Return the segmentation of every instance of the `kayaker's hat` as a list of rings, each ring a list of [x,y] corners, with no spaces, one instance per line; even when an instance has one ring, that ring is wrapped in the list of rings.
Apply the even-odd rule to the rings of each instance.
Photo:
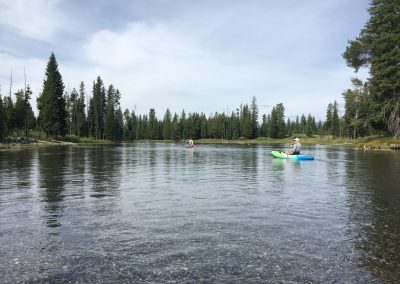
[[[299,138],[294,138],[293,140],[298,142],[299,140]]]

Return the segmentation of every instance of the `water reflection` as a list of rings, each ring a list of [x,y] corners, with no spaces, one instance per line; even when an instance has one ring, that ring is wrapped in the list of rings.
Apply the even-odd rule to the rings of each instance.
[[[400,160],[398,156],[387,154],[389,153],[367,153],[360,151],[356,151],[349,157],[353,162],[346,164],[348,198],[350,214],[349,215],[349,221],[351,229],[349,233],[354,240],[355,247],[359,253],[356,256],[356,261],[370,270],[378,277],[393,283],[397,282],[400,278],[400,204],[400,184],[398,179],[393,177],[398,176],[400,169]]]
[[[61,226],[61,219],[63,212],[63,206],[62,202],[64,199],[64,187],[66,180],[66,172],[68,168],[67,158],[67,153],[64,147],[51,147],[47,149],[39,149],[38,162],[40,179],[39,186],[41,189],[41,196],[44,203],[45,211],[47,213],[46,220],[47,227],[57,227]]]
[[[5,186],[7,182],[11,182],[10,187],[15,184],[18,188],[25,189],[30,188],[32,171],[33,152],[24,150],[22,153],[23,157],[21,157],[21,151],[9,150],[11,151],[4,151],[0,152],[0,180],[2,180]]]
[[[156,162],[159,156],[160,152],[157,151],[158,144],[152,143],[150,143],[145,146],[147,146],[145,152],[145,158],[148,165],[147,166],[150,172],[150,175],[148,176],[150,180],[150,187],[157,187],[157,178],[156,174],[158,167],[156,166],[160,165]]]
[[[241,160],[237,158],[236,160],[241,161],[239,171],[244,178],[248,183],[248,186],[253,187],[251,186],[256,185],[257,181],[258,169],[258,157],[259,153],[258,148],[257,146],[245,146],[240,150],[244,152],[241,156]]]
[[[120,145],[116,145],[110,146],[105,146],[93,147],[89,153],[88,151],[89,159],[88,171],[91,177],[91,186],[92,190],[91,197],[98,198],[117,196],[119,195],[118,190],[120,184],[121,176],[120,170],[122,162],[122,158],[121,154]]]
[[[66,197],[71,198],[81,199],[85,198],[86,191],[89,184],[88,178],[89,180],[88,166],[90,158],[89,154],[90,150],[86,148],[72,147],[67,150],[67,163],[67,167],[65,172],[68,174],[68,178],[66,180],[66,185],[68,192],[66,192]]]

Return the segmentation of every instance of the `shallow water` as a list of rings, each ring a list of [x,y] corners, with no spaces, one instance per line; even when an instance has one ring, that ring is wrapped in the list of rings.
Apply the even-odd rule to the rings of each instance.
[[[275,159],[270,156],[270,150],[282,149],[285,145],[199,145],[194,149],[186,149],[181,144],[163,143],[136,143],[107,146],[27,148],[0,152],[0,282],[76,282],[80,283],[139,282],[252,282],[395,283],[400,277],[400,152],[364,152],[341,147],[314,146],[304,147],[303,153],[314,155],[316,160],[299,162]]]

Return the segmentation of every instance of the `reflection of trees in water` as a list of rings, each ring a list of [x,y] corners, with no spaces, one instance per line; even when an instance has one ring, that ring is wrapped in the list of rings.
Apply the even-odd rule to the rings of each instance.
[[[400,161],[395,157],[388,155],[378,155],[371,153],[355,152],[354,165],[347,164],[347,177],[349,209],[350,210],[349,219],[354,232],[355,247],[360,253],[357,261],[363,266],[370,270],[373,274],[382,279],[393,283],[400,279],[400,187],[398,180],[398,175],[400,171]]]
[[[119,188],[120,181],[121,175],[120,171],[122,162],[121,150],[118,145],[108,145],[104,146],[99,146],[94,148],[90,151],[88,171],[91,173],[92,179],[92,192],[91,196],[94,197],[99,198],[118,195],[117,189]]]
[[[239,146],[232,147],[234,152],[233,153],[228,151],[221,153],[222,157],[220,157],[219,161],[222,167],[225,168],[227,162],[229,167],[232,167],[233,171],[235,174],[235,178],[240,178],[240,183],[241,188],[246,190],[251,189],[258,188],[257,183],[258,183],[257,176],[259,173],[258,167],[259,157],[259,150],[257,146],[250,145],[237,145]]]
[[[1,152],[0,161],[0,180],[5,181],[10,180],[16,183],[16,185],[19,189],[23,188],[27,188],[29,189],[32,182],[31,177],[35,169],[33,167],[34,151],[31,149],[27,149],[18,151],[13,150]]]
[[[119,171],[123,168],[129,176],[128,186],[132,188],[141,187],[144,178],[147,182],[151,182],[158,183],[157,178],[159,178],[155,168],[156,167],[161,167],[164,162],[156,159],[162,159],[161,154],[164,152],[157,147],[158,143],[142,143],[138,143],[126,144],[121,149],[120,157],[116,157],[117,160],[121,158],[123,162],[118,164]],[[121,179],[117,178],[117,182]],[[123,186],[127,186],[126,184]]]
[[[158,180],[156,177],[156,168],[155,170],[157,156],[159,149],[155,143],[149,143],[148,145],[149,149],[147,153],[146,151],[148,161],[150,174],[150,180],[153,182],[149,185],[152,187],[154,187]]]
[[[255,149],[255,146],[246,146],[246,148],[244,148],[244,152],[240,160],[241,161],[240,165],[243,172],[246,172],[248,177],[253,180],[255,177],[256,172],[257,174],[257,161],[258,155],[257,157],[258,152],[256,147]]]
[[[172,149],[174,148],[170,147],[174,145],[170,145],[164,149],[163,154],[163,155],[159,157],[161,161],[158,163],[162,163],[163,167],[161,170],[162,170],[162,176],[164,177],[164,181],[165,183],[169,183],[171,179],[173,179],[175,177],[175,173],[173,171],[171,174],[171,164],[173,159],[172,158],[174,155],[174,153],[176,158],[176,149],[174,150]],[[193,151],[191,151],[191,152],[193,156]],[[177,160],[179,159],[174,159]]]
[[[170,171],[172,153],[170,144],[161,143],[148,143],[146,147],[142,154],[142,164],[146,170],[141,177],[141,178],[145,177],[149,181],[148,186],[149,188],[153,189],[162,187],[164,190],[168,188],[171,180],[175,179],[176,175]],[[185,160],[181,160],[182,164],[186,166],[188,161],[184,159]]]
[[[61,226],[59,219],[62,215],[62,202],[64,198],[65,173],[67,165],[67,153],[70,148],[60,147],[47,147],[49,148],[40,149],[38,157],[39,165],[39,172],[40,176],[39,185],[42,190],[41,193],[42,199],[45,203],[45,209],[48,214],[46,218],[46,222],[49,227],[56,227]]]
[[[165,143],[147,143],[139,146],[139,149],[137,155],[139,158],[139,167],[138,172],[140,172],[139,178],[144,179],[148,182],[147,186],[152,189],[161,187],[165,189],[168,188],[172,181],[177,177],[176,170],[177,168],[181,168],[183,172],[188,173],[194,170],[196,161],[194,158],[194,148],[187,149],[180,145],[177,148],[175,144]]]
[[[329,184],[333,185],[334,184],[338,184],[343,181],[344,175],[345,177],[344,170],[344,163],[346,159],[346,151],[344,151],[339,147],[334,147],[330,148],[326,148],[326,157],[325,161],[328,163],[326,169],[326,175],[328,179]]]
[[[88,155],[89,149],[85,147],[75,147],[68,152],[67,166],[69,178],[67,179],[68,189],[68,195],[78,196],[83,198],[85,194],[86,182],[87,178],[87,174]]]

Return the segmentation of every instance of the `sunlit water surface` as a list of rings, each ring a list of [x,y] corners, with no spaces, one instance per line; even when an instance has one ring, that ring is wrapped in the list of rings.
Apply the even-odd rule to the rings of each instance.
[[[400,279],[400,152],[364,152],[341,147],[314,146],[304,147],[303,153],[314,155],[317,160],[296,162],[271,158],[270,150],[283,149],[286,145],[199,145],[194,149],[186,149],[181,144],[163,143],[138,143],[107,146],[85,147],[34,147],[0,152],[0,282],[51,282],[105,283],[116,282],[238,282],[394,283]]]

